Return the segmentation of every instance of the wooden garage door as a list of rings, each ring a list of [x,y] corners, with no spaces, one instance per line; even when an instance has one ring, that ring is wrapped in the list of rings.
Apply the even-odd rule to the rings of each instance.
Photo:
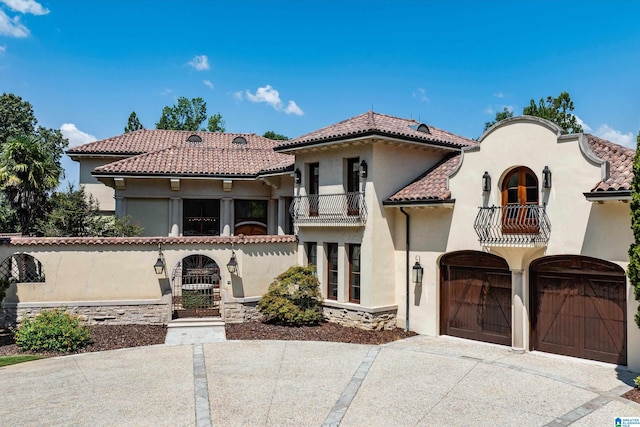
[[[497,256],[485,253],[472,251],[464,251],[444,255],[440,262],[441,280],[441,305],[440,330],[441,334],[505,345],[511,345],[511,273],[505,260]]]
[[[579,256],[551,256],[534,261],[531,265],[531,349],[595,360],[626,365],[626,297],[625,274],[621,267],[603,260]]]

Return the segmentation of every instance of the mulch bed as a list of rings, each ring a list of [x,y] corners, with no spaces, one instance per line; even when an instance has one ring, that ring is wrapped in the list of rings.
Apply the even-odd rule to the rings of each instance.
[[[413,331],[406,332],[402,329],[397,328],[392,330],[370,331],[349,327],[345,327],[338,324],[324,322],[317,326],[293,327],[275,325],[258,322],[246,322],[226,325],[226,339],[231,340],[288,340],[311,341],[325,341],[375,345],[382,344],[418,335]]]
[[[622,395],[624,398],[628,399],[637,403],[640,403],[640,389],[638,388],[634,388]]]

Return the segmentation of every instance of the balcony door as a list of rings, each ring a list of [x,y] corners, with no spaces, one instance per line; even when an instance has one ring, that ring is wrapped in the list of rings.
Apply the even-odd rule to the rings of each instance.
[[[318,198],[319,190],[319,163],[312,163],[308,165],[309,169],[308,170],[309,174],[308,187],[307,189],[309,198],[309,216],[318,216],[319,212],[319,196]]]
[[[538,180],[536,176],[529,168],[523,167],[518,167],[508,173],[503,181],[502,188],[502,229],[503,233],[524,233],[529,234],[538,233],[539,229],[538,211],[539,199]]]
[[[359,187],[360,183],[359,168],[359,158],[351,158],[347,160],[347,174],[346,178],[347,200],[347,214],[351,216],[355,215],[359,215]]]

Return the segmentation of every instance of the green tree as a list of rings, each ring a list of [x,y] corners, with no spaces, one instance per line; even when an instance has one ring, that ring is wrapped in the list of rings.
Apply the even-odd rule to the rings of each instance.
[[[4,144],[10,136],[16,136],[22,134],[34,134],[37,126],[37,121],[34,115],[33,108],[29,102],[23,101],[21,97],[10,93],[3,93],[0,97],[0,146]]]
[[[107,216],[99,214],[99,205],[92,195],[86,193],[84,186],[76,190],[70,183],[66,191],[54,193],[49,200],[49,211],[45,218],[40,219],[35,228],[37,233],[49,237],[104,237],[137,236],[142,233],[142,226],[130,223],[130,217],[117,218],[113,215]]]
[[[9,137],[0,150],[0,188],[7,200],[19,215],[20,223],[20,231],[25,235],[29,233],[36,220],[44,215],[48,195],[57,186],[62,175],[62,168],[55,158],[56,154],[36,135],[22,135]]]
[[[137,130],[142,129],[144,128],[140,121],[139,120],[135,111],[133,111],[130,115],[128,119],[128,123],[124,130],[125,133],[131,132]]]
[[[513,111],[508,109],[509,108],[504,107],[503,111],[500,111],[496,112],[496,115],[494,120],[490,122],[485,122],[484,128],[484,132],[496,123],[507,118],[513,117]]]
[[[640,131],[637,137],[637,144],[633,162],[633,176],[631,186],[631,201],[630,205],[631,219],[631,228],[633,232],[634,239],[629,249],[629,263],[627,273],[630,282],[634,290],[635,299],[640,302]],[[635,322],[640,328],[640,306],[635,315]]]
[[[286,136],[281,134],[278,134],[273,131],[266,131],[262,136],[269,139],[274,140],[286,140],[290,139]]]
[[[571,113],[574,109],[574,104],[571,100],[568,92],[564,91],[557,97],[548,96],[545,101],[542,97],[537,105],[533,99],[530,100],[530,105],[523,108],[523,114],[540,117],[551,121],[557,124],[562,128],[564,133],[579,133],[583,131],[582,127],[578,122],[576,116]]]
[[[164,106],[160,120],[156,124],[156,129],[187,130],[191,131],[206,130],[205,128],[200,128],[201,124],[207,119],[206,103],[203,99],[199,97],[189,100],[184,97],[179,97],[176,105],[171,107]],[[208,129],[215,132],[220,131],[224,131],[224,121],[219,113],[210,117],[208,123]]]
[[[225,123],[220,113],[217,113],[209,117],[208,124],[207,128],[209,132],[226,132]]]

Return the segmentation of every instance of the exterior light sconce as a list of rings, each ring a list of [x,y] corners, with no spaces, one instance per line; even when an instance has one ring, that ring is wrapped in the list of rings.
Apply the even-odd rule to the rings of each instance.
[[[483,192],[489,192],[491,189],[491,178],[488,172],[486,171],[485,171],[482,177],[482,188]]]
[[[423,274],[424,270],[420,263],[420,259],[419,256],[416,256],[416,261],[412,269],[413,277],[413,282],[416,284],[421,285],[422,283]]]
[[[230,260],[227,264],[227,268],[230,274],[237,274],[238,265],[235,253],[232,249],[232,252]]]
[[[301,171],[297,168],[294,173],[294,180],[296,184],[300,184],[301,182]]]
[[[159,251],[157,260],[155,264],[154,265],[154,269],[156,274],[159,275],[163,273],[165,268],[164,256],[161,249],[161,244],[158,244],[158,249]]]
[[[362,178],[367,178],[368,174],[368,166],[364,159],[361,161],[359,169],[361,179]]]
[[[550,170],[548,166],[545,166],[542,173],[543,178],[542,183],[543,188],[547,189],[551,188],[552,180],[552,175]]]

